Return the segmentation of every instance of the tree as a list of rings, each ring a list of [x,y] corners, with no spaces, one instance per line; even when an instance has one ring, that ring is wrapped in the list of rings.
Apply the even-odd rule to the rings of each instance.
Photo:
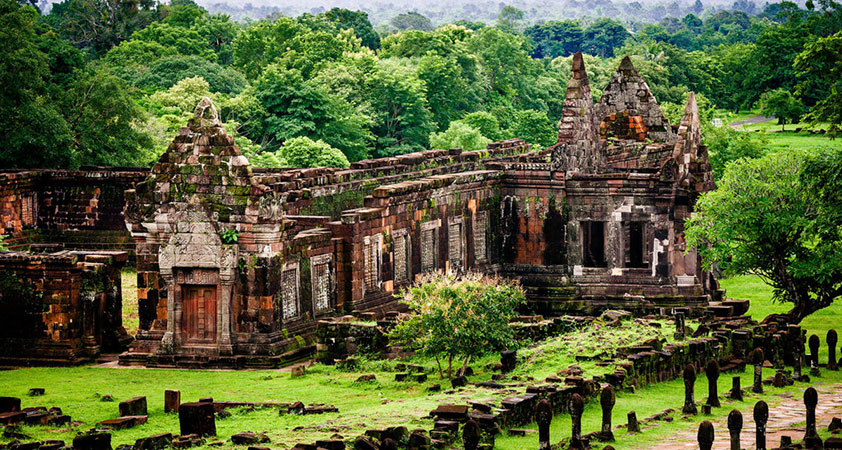
[[[421,354],[436,358],[440,375],[444,379],[441,358],[446,358],[448,378],[452,377],[452,363],[455,358],[463,358],[462,369],[466,367],[470,360],[486,353],[502,350],[515,344],[514,333],[508,322],[516,316],[516,308],[526,300],[523,291],[515,282],[468,273],[464,278],[438,275],[429,276],[405,292],[401,301],[410,308],[410,316],[396,325],[389,335],[390,339],[397,344],[416,349]]]
[[[524,37],[514,35],[493,27],[488,27],[475,32],[467,43],[469,51],[478,57],[487,78],[487,88],[490,94],[505,97],[513,97],[522,87],[526,80],[524,75],[530,70],[532,62],[528,52],[528,44]]]
[[[341,8],[333,8],[325,13],[326,18],[336,24],[339,29],[352,29],[355,35],[362,40],[362,45],[371,49],[376,50],[380,48],[380,37],[374,29],[370,21],[367,13],[363,11],[353,11]]]
[[[322,140],[314,141],[307,137],[302,136],[287,140],[280,149],[280,155],[293,167],[309,168],[310,167],[324,167],[347,168],[350,166],[348,159],[341,151],[330,146]]]
[[[777,89],[761,95],[759,100],[760,110],[761,114],[768,117],[777,117],[778,123],[782,125],[782,131],[785,131],[785,126],[786,122],[797,123],[803,113],[803,106],[799,100],[792,95],[789,91],[782,89]]]
[[[842,60],[839,56],[842,52],[842,30],[833,35],[817,39],[807,44],[802,52],[795,58],[795,68],[799,76],[803,80],[799,85],[798,90],[801,94],[810,91],[820,90],[826,93],[815,105],[806,116],[807,120],[814,124],[821,122],[829,122],[827,133],[834,139],[842,129]]]
[[[479,111],[467,114],[460,121],[480,131],[483,136],[487,137],[493,141],[497,141],[503,138],[502,136],[499,122],[495,116],[485,111]]]
[[[459,64],[457,59],[452,57],[443,57],[430,53],[425,56],[418,62],[417,71],[418,78],[423,81],[426,89],[426,95],[432,116],[439,129],[445,129],[451,121],[459,117],[466,109],[470,108],[470,103],[476,103],[475,95],[468,83],[468,79],[463,74],[462,68]]]
[[[578,22],[570,20],[563,21],[551,21],[544,24],[535,25],[526,29],[525,34],[532,41],[532,50],[531,55],[535,58],[545,58],[543,57],[555,58],[561,56],[569,56],[581,50],[584,36],[584,32]]]
[[[516,7],[509,5],[504,5],[497,17],[497,26],[502,29],[509,32],[522,32],[524,16],[524,12]]]
[[[161,15],[157,8],[157,2],[153,0],[66,0],[54,4],[46,21],[74,45],[83,48],[89,48],[94,55],[100,55],[130,37],[135,31],[140,30],[159,19]]]
[[[528,109],[515,112],[514,123],[512,127],[508,130],[508,134],[512,135],[513,137],[525,140],[527,143],[544,147],[549,147],[557,142],[557,130],[555,126],[549,119],[545,112]]]
[[[198,56],[179,56],[164,57],[152,62],[145,71],[128,81],[140,87],[151,87],[168,89],[179,81],[186,78],[199,76],[208,82],[210,91],[231,94],[237,94],[245,88],[247,83],[244,76],[236,70],[230,67],[225,67]]]
[[[438,133],[432,133],[430,137],[430,147],[440,149],[460,148],[465,151],[469,151],[485,149],[491,141],[481,134],[479,130],[461,121],[457,121],[450,122],[449,128],[446,131]]]
[[[733,161],[745,158],[747,159],[758,158],[764,155],[769,142],[767,138],[762,134],[737,131],[729,126],[717,127],[703,127],[703,141],[708,148],[709,158],[714,179],[718,181],[725,172],[727,165]]]
[[[413,30],[430,31],[434,28],[429,18],[415,11],[410,11],[410,12],[399,14],[392,19],[391,22],[392,26],[400,30]]]
[[[807,153],[796,151],[772,153],[761,158],[737,160],[729,165],[716,190],[703,194],[697,203],[694,215],[685,225],[688,244],[699,251],[706,267],[719,266],[727,275],[754,274],[773,287],[775,300],[794,304],[788,315],[792,323],[798,323],[810,314],[828,306],[842,293],[842,217],[840,213],[842,185],[842,151],[827,149]]]
[[[370,132],[365,128],[366,119],[344,100],[331,93],[323,86],[311,80],[304,80],[300,71],[271,65],[265,69],[265,73],[254,82],[254,94],[261,106],[258,116],[243,126],[249,138],[262,144],[264,148],[278,147],[291,138],[305,136],[315,140],[322,140],[332,147],[340,149],[349,159],[354,161],[366,158],[368,154],[367,145],[371,138]]]
[[[588,53],[605,58],[614,56],[614,49],[621,47],[624,43],[631,35],[619,22],[606,18],[596,20],[593,24],[586,28],[583,39],[583,47]]]

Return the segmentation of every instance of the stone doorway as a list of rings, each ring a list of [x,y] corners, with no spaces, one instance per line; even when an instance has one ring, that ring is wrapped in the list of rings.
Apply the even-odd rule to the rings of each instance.
[[[187,344],[216,343],[217,311],[217,293],[216,286],[188,285],[182,287],[183,305],[184,310],[182,324]]]

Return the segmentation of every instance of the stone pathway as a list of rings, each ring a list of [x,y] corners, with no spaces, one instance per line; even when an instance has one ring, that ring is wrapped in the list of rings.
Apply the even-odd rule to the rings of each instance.
[[[803,400],[803,394],[796,397],[789,394],[773,394],[773,397],[780,397],[783,401],[770,407],[769,418],[767,425],[767,448],[778,447],[782,436],[791,436],[793,443],[802,440],[805,432],[806,411]],[[826,429],[833,417],[842,417],[842,384],[815,387],[819,394],[819,401],[816,412],[819,433]],[[653,450],[698,449],[697,436],[698,424],[705,420],[703,415],[699,415],[692,424],[688,423],[687,430],[673,434],[660,443],[646,448]],[[755,424],[753,418],[753,409],[755,401],[752,399],[744,403],[723,403],[723,409],[730,411],[736,404],[743,416],[743,427],[741,437],[742,448],[755,448]],[[726,450],[730,448],[730,438],[727,426],[727,418],[713,422],[715,431],[714,450]],[[798,383],[805,389],[810,385]]]
[[[778,120],[774,117],[768,117],[760,115],[752,117],[747,119],[736,121],[730,124],[731,127],[735,129],[740,129],[744,125],[751,124],[755,124],[767,122],[774,120]]]

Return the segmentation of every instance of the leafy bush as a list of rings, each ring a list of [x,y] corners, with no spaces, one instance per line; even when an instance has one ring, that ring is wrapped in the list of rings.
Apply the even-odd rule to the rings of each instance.
[[[705,127],[703,141],[708,148],[709,157],[715,179],[721,178],[725,171],[727,165],[731,162],[743,158],[757,158],[762,156],[766,153],[765,148],[768,143],[768,138],[761,134],[736,131],[729,126],[717,127]]]
[[[430,143],[432,148],[443,149],[460,148],[466,151],[485,149],[491,141],[481,134],[479,130],[461,121],[452,121],[446,131],[438,133],[433,132],[430,136]]]
[[[454,358],[463,358],[463,369],[474,358],[486,353],[502,350],[514,344],[514,333],[508,322],[516,316],[516,307],[525,302],[524,292],[516,282],[470,273],[461,278],[436,274],[423,277],[419,283],[403,293],[402,303],[406,304],[411,312],[409,318],[400,322],[389,335],[394,343],[416,349],[420,354],[436,358],[440,375],[444,377],[440,358],[447,358],[448,377],[452,377],[452,363]]]
[[[341,151],[330,146],[322,140],[314,141],[307,137],[296,137],[286,141],[280,149],[280,154],[292,167],[327,167],[348,168],[350,164],[347,158]]]

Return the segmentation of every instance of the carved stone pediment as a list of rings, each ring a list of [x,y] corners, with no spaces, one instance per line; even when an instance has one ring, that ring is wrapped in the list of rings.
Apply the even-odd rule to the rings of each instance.
[[[174,233],[167,243],[159,248],[159,268],[162,273],[171,274],[173,268],[179,267],[186,268],[221,268],[223,246],[218,234],[211,223],[198,223],[190,223],[189,227],[179,226],[179,232]]]

